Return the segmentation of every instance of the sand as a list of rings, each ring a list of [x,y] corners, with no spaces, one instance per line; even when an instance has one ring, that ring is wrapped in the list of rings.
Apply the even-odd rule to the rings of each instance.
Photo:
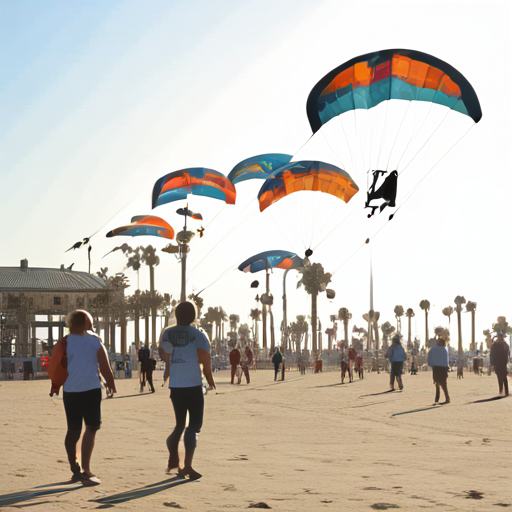
[[[102,402],[103,426],[99,432],[91,466],[103,483],[95,488],[69,483],[70,473],[63,444],[66,426],[62,401],[48,398],[49,381],[1,382],[0,389],[2,477],[0,481],[0,510],[29,506],[32,512],[114,508],[118,510],[167,510],[212,511],[245,510],[255,505],[277,511],[319,511],[386,510],[495,511],[512,508],[512,398],[472,403],[498,395],[496,375],[479,377],[469,373],[460,381],[451,373],[448,382],[452,403],[433,408],[434,390],[430,372],[404,377],[404,392],[377,394],[388,390],[388,375],[372,373],[350,384],[339,385],[339,372],[300,375],[295,371],[287,372],[286,381],[273,383],[273,371],[252,372],[252,384],[230,385],[228,371],[215,373],[219,393],[209,392],[205,401],[205,419],[193,465],[204,477],[194,483],[165,475],[167,456],[165,439],[175,425],[167,389],[161,386],[162,372],[156,372],[156,394],[138,394],[136,379],[119,380],[117,397]]]

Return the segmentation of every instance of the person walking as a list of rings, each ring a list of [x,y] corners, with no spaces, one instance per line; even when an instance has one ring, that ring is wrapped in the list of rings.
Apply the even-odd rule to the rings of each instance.
[[[492,344],[490,351],[490,363],[494,368],[498,380],[499,388],[499,396],[509,396],[509,392],[507,374],[507,366],[510,356],[508,344],[504,340],[504,334],[499,333]]]
[[[73,475],[71,480],[81,482],[85,485],[97,485],[101,483],[91,470],[91,458],[95,443],[95,436],[101,425],[101,404],[102,396],[100,374],[104,378],[111,393],[116,393],[114,378],[108,359],[107,352],[101,340],[92,330],[92,316],[85,310],[75,310],[67,316],[66,321],[70,333],[66,338],[66,343],[64,361],[67,357],[67,369],[68,375],[63,387],[63,401],[67,422],[67,431],[64,444]],[[82,429],[82,422],[86,424],[81,446],[81,468],[77,458],[77,444],[80,438]]]
[[[247,344],[245,349],[244,352],[244,359],[241,366],[244,374],[246,378],[247,384],[250,384],[250,380],[249,369],[250,367],[253,363],[253,353],[249,345]]]
[[[352,345],[348,350],[348,364],[349,382],[352,382],[353,380],[354,364],[355,366],[356,351],[355,349]]]
[[[437,345],[431,348],[428,353],[427,361],[428,365],[432,367],[433,373],[433,380],[436,387],[435,404],[439,404],[440,394],[440,388],[442,388],[445,396],[445,401],[441,404],[446,404],[450,403],[450,400],[447,387],[447,381],[449,365],[449,357],[448,352],[445,347],[447,341],[440,336],[437,340]]]
[[[160,339],[159,352],[161,359],[170,363],[170,374],[169,378],[170,398],[175,413],[176,425],[166,442],[169,454],[167,473],[178,467],[178,476],[182,478],[188,477],[191,481],[199,479],[202,475],[192,468],[192,464],[198,436],[203,424],[204,406],[201,365],[210,390],[216,388],[211,369],[210,346],[209,340],[203,332],[192,326],[198,316],[195,304],[188,302],[182,302],[176,308],[175,313],[177,325],[163,330]],[[184,431],[185,457],[183,468],[179,468],[180,463],[178,449],[180,439]],[[187,412],[189,417],[188,425],[185,431]]]
[[[231,384],[234,384],[234,379],[237,372],[237,370],[241,360],[241,355],[239,350],[238,349],[237,345],[235,345],[231,351],[229,355],[230,362],[231,368]]]
[[[394,391],[394,387],[395,377],[398,384],[400,390],[403,390],[402,375],[403,368],[403,364],[406,359],[406,355],[401,343],[400,339],[400,335],[396,334],[392,339],[392,344],[388,350],[387,356],[391,363],[390,378],[390,387],[391,391]]]
[[[278,380],[277,379],[277,376],[279,372],[281,363],[282,363],[283,359],[283,357],[280,351],[279,347],[277,347],[274,354],[272,358],[272,362],[274,365],[275,374],[274,381]]]

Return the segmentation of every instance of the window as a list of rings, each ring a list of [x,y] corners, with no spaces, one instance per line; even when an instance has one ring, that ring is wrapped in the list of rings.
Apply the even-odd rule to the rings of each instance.
[[[61,297],[54,296],[53,301],[53,305],[56,306],[60,306],[61,304]]]
[[[76,307],[80,309],[83,309],[84,307],[84,298],[82,297],[78,297],[76,300]]]

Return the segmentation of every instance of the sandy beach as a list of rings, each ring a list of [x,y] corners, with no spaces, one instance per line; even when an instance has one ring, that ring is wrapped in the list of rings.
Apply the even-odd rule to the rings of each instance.
[[[118,395],[102,404],[103,419],[91,465],[103,484],[88,488],[69,483],[70,474],[63,443],[66,427],[63,402],[48,397],[49,381],[2,382],[0,388],[2,475],[0,504],[2,510],[30,506],[31,511],[51,511],[114,508],[118,510],[168,510],[217,511],[265,508],[280,511],[401,510],[484,511],[512,507],[511,465],[512,461],[512,398],[485,401],[497,395],[496,375],[479,377],[469,373],[460,381],[451,373],[448,382],[452,403],[432,408],[434,393],[430,372],[404,377],[405,391],[388,393],[388,374],[371,373],[353,383],[340,385],[338,371],[301,376],[295,371],[287,372],[286,381],[274,383],[272,371],[251,372],[252,384],[230,385],[228,371],[214,373],[219,388],[206,396],[204,425],[199,439],[194,466],[204,477],[194,482],[165,475],[167,459],[165,439],[175,424],[167,389],[162,387],[162,372],[156,372],[156,394],[138,394],[137,379],[118,380]]]

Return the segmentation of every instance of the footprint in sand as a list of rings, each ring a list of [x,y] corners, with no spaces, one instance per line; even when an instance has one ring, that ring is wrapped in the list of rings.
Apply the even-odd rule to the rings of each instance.
[[[231,459],[228,459],[228,461],[243,461],[248,460],[247,456],[245,455],[238,455]]]
[[[399,509],[397,508],[401,508],[399,506],[395,504],[381,503],[378,503],[371,505],[371,508],[378,510]]]
[[[491,440],[489,438],[485,438],[482,440],[482,444],[485,445],[489,444]]]
[[[226,486],[225,486],[223,490],[226,491],[235,491],[237,490],[235,486],[231,484]]]
[[[271,507],[265,503],[264,502],[261,502],[257,503],[253,503],[248,506],[248,508],[254,508],[267,509],[271,509]]]
[[[178,509],[182,509],[184,508],[175,502],[164,502],[163,504],[164,506]]]

